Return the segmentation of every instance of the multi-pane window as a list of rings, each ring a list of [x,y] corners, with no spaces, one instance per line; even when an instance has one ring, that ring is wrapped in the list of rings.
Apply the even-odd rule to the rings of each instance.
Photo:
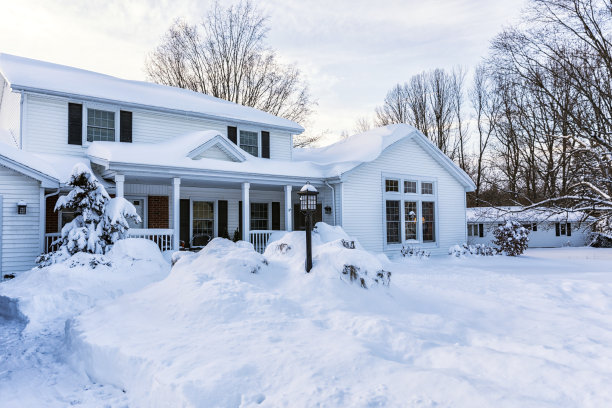
[[[422,202],[423,234],[423,242],[435,242],[435,202]]]
[[[206,236],[210,238],[214,237],[214,206],[213,202],[193,201],[193,228],[192,233],[194,242],[198,242],[197,238]]]
[[[405,229],[405,240],[417,240],[417,202],[404,201]]]
[[[388,192],[399,192],[399,180],[395,179],[386,179],[385,182],[385,191]]]
[[[258,132],[240,130],[240,147],[244,150],[252,155],[257,157],[259,149],[258,148]]]
[[[404,181],[404,193],[416,193],[417,191],[417,182],[415,181]]]
[[[95,109],[87,109],[87,139],[89,142],[96,141],[115,141],[115,112]]]
[[[475,237],[483,237],[484,233],[483,229],[484,225],[482,224],[468,224],[468,236]]]
[[[251,203],[250,222],[251,227],[249,228],[252,230],[268,230],[268,203]]]
[[[422,182],[421,185],[421,194],[433,194],[433,183],[429,182]]]
[[[387,243],[401,243],[400,216],[400,201],[396,200],[386,200],[386,216],[387,238]]]

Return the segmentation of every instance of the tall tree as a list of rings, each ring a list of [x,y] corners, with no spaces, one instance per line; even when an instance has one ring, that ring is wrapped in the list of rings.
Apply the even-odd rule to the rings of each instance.
[[[249,0],[241,0],[238,4],[223,8],[216,1],[201,23],[193,26],[179,19],[171,26],[160,44],[148,57],[145,64],[145,70],[150,80],[162,84],[180,87],[207,94],[240,104],[253,107],[298,122],[306,119],[312,111],[313,101],[297,65],[285,65],[278,62],[274,51],[266,45],[267,18],[258,11]]]

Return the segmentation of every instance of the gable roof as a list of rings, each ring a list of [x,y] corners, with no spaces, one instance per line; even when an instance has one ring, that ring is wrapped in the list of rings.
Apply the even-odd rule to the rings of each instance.
[[[84,157],[48,154],[33,153],[21,150],[6,144],[0,142],[0,165],[4,166],[32,178],[41,182],[43,187],[50,188],[58,188],[60,184],[64,184],[69,181],[73,166],[78,163],[83,163],[89,167],[89,160]]]
[[[233,143],[229,141],[218,133],[191,151],[186,156],[195,160],[209,150],[214,147],[218,148],[230,158],[233,162],[242,162],[246,160],[245,154],[249,154],[240,149]]]
[[[467,222],[475,223],[498,222],[504,222],[510,220],[520,222],[578,222],[593,219],[583,212],[560,209],[540,208],[532,208],[524,211],[522,206],[501,206],[499,207],[474,207],[466,209],[466,214]]]
[[[0,54],[0,70],[14,91],[27,91],[83,99],[88,99],[138,108],[153,109],[218,120],[230,120],[236,123],[261,125],[301,134],[304,129],[297,123],[265,112],[204,94],[180,88],[139,81],[127,80],[82,69],[6,54]]]
[[[374,161],[388,148],[401,140],[410,139],[414,140],[436,161],[452,175],[465,187],[466,191],[473,191],[476,187],[470,177],[442,152],[425,136],[415,128],[406,124],[394,124],[370,130],[325,147],[319,148],[294,149],[294,160],[308,161],[322,165],[329,166],[331,171],[339,175],[349,172],[363,163]]]

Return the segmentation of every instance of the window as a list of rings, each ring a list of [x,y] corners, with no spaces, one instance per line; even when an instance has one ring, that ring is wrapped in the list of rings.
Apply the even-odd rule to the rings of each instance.
[[[416,193],[417,191],[417,182],[415,181],[404,181],[404,193]]]
[[[258,132],[252,131],[248,131],[240,130],[240,147],[244,150],[252,155],[257,157],[259,155],[258,142]]]
[[[433,183],[429,182],[422,182],[421,185],[421,194],[433,194]]]
[[[399,192],[399,181],[397,180],[392,179],[389,179],[385,180],[385,191],[388,192]]]
[[[417,202],[406,201],[404,204],[405,208],[405,240],[417,240]]]
[[[484,225],[482,224],[470,224],[472,223],[468,224],[468,236],[473,237],[483,237],[484,235]]]
[[[560,226],[560,235],[567,235],[566,225],[565,223],[561,223]]]
[[[400,226],[400,201],[396,200],[386,200],[386,216],[387,238],[387,243],[401,243]]]
[[[193,201],[193,222],[192,237],[194,246],[204,245],[209,241],[205,239],[203,241],[202,238],[206,238],[211,239],[214,235],[214,206],[213,202]]]
[[[63,211],[62,209],[59,215],[60,229],[60,231],[67,224],[73,221],[76,216],[74,211],[64,209]]]
[[[87,139],[89,142],[96,141],[115,141],[115,112],[95,109],[87,109]]]
[[[435,202],[422,202],[422,210],[423,232],[423,242],[435,242]]]
[[[268,203],[251,203],[250,222],[250,230],[268,230]]]

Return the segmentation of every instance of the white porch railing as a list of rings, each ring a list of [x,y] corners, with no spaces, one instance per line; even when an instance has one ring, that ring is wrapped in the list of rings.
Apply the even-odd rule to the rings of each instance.
[[[159,247],[161,251],[172,250],[174,229],[140,229],[132,228],[128,230],[128,237],[133,238],[141,238],[148,239],[156,243]],[[54,244],[52,243],[60,237],[60,233],[45,233],[45,253],[49,253],[58,249],[59,244],[52,245]]]
[[[255,250],[260,253],[263,253],[270,238],[273,233],[279,231],[265,230],[250,230],[250,241],[253,245]]]
[[[151,240],[156,243],[159,247],[161,251],[172,250],[174,229],[144,229],[130,228],[127,235],[131,238],[142,238]]]
[[[44,252],[47,253],[57,250],[59,246],[59,244],[52,245],[54,244],[52,243],[60,237],[60,233],[58,232],[56,233],[46,233],[45,236],[45,245]]]

